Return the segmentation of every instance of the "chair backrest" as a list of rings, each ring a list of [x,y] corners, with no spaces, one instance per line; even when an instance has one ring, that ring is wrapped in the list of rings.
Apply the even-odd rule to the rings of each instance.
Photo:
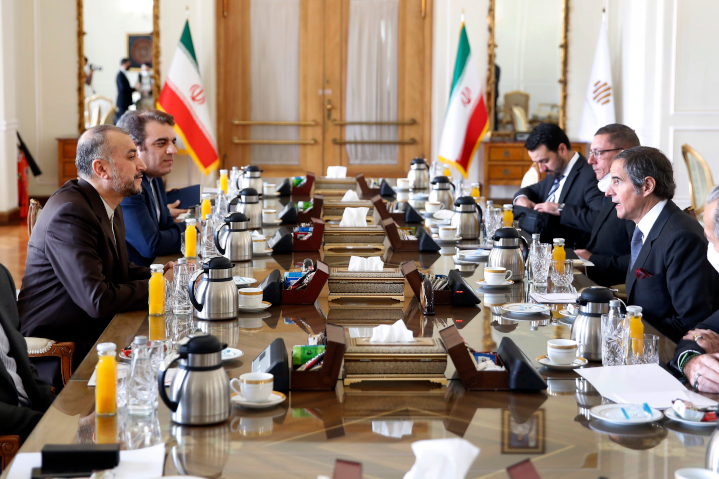
[[[522,179],[520,188],[522,188],[533,185],[539,182],[539,173],[534,164],[529,168],[529,169],[524,175]]]
[[[512,107],[512,121],[517,132],[523,132],[530,131],[529,121],[527,115],[526,110],[520,106],[516,105]]]
[[[689,175],[689,181],[691,205],[696,211],[696,215],[701,215],[705,207],[705,197],[714,185],[711,171],[705,159],[693,148],[686,144],[682,144],[682,152],[687,168]]]
[[[530,96],[528,93],[517,90],[504,93],[503,117],[507,119],[512,118],[512,106],[519,106],[523,108],[525,112],[529,112],[529,100]]]
[[[28,239],[31,235],[38,218],[43,208],[38,201],[34,199],[30,199],[28,209],[27,219]]]
[[[105,120],[107,115],[110,110],[113,110],[113,116],[115,106],[113,101],[106,97],[99,95],[93,95],[85,99],[85,115],[86,127],[91,127],[99,125]]]

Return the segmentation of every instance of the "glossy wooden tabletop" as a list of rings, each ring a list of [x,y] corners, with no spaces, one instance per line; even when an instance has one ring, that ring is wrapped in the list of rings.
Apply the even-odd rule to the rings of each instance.
[[[600,395],[574,372],[556,372],[541,368],[540,373],[548,380],[549,390],[540,393],[466,392],[458,380],[450,380],[447,386],[421,382],[365,382],[344,387],[340,380],[334,392],[291,392],[286,402],[269,410],[248,410],[234,406],[229,422],[215,427],[185,427],[171,424],[167,407],[161,402],[155,417],[133,418],[120,414],[109,427],[116,427],[124,447],[135,448],[164,442],[167,450],[165,475],[177,473],[209,477],[316,477],[321,474],[331,476],[336,458],[362,462],[364,478],[402,478],[416,460],[410,444],[422,439],[464,438],[481,449],[467,477],[507,477],[506,468],[529,457],[542,478],[630,477],[673,477],[673,471],[683,467],[702,467],[711,428],[688,428],[669,421],[638,428],[611,427],[589,418],[588,408],[603,403]],[[282,337],[289,350],[294,344],[306,344],[308,327],[317,333],[327,322],[352,327],[371,326],[402,318],[416,336],[439,337],[438,330],[454,323],[466,341],[478,350],[495,350],[503,337],[509,336],[539,368],[535,358],[545,353],[547,339],[570,337],[570,327],[556,320],[562,317],[555,310],[550,321],[512,321],[502,318],[499,304],[526,300],[526,283],[488,294],[479,293],[482,303],[475,307],[437,306],[435,316],[423,316],[409,286],[405,288],[405,302],[384,310],[368,302],[327,303],[327,286],[314,306],[274,306],[261,313],[241,314],[237,320],[226,322],[206,322],[167,315],[167,336],[178,338],[195,328],[216,335],[224,342],[243,351],[244,356],[224,364],[231,378],[251,370],[251,361],[276,337]],[[95,354],[88,355],[24,445],[21,452],[39,451],[45,443],[92,442],[95,436],[94,389],[86,387],[96,362]],[[349,256],[326,256],[322,253],[297,253],[253,259],[251,275],[260,281],[276,268],[282,272],[299,267],[305,257],[322,258],[332,266],[348,265]],[[437,254],[395,253],[389,248],[382,257],[389,268],[408,260],[416,260],[421,270],[442,275],[455,268],[453,244]],[[98,341],[112,341],[121,346],[129,345],[135,334],[148,334],[147,311],[118,314]],[[469,266],[461,273],[472,288],[483,277],[482,264],[477,268]],[[592,284],[585,276],[576,275],[576,288]],[[445,376],[451,379],[455,371],[450,359]],[[280,200],[265,200],[265,207],[277,207]]]

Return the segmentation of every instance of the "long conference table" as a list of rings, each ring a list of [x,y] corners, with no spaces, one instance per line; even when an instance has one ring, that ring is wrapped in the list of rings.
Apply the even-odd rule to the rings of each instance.
[[[177,339],[198,329],[213,334],[244,353],[242,357],[223,364],[231,379],[250,371],[252,362],[275,338],[282,337],[290,355],[293,344],[307,344],[307,324],[317,333],[328,323],[361,328],[402,318],[415,336],[438,337],[443,326],[454,324],[468,344],[479,350],[494,351],[506,335],[521,348],[548,383],[548,390],[539,393],[465,391],[449,359],[446,373],[447,385],[419,381],[399,382],[363,382],[344,386],[340,378],[334,391],[291,391],[285,402],[271,409],[253,410],[233,406],[229,422],[211,427],[178,426],[170,421],[168,409],[161,400],[156,414],[147,418],[117,417],[116,426],[123,449],[166,444],[165,475],[183,474],[207,477],[332,477],[336,458],[361,462],[364,478],[401,478],[415,463],[411,443],[424,439],[465,438],[481,450],[466,477],[509,478],[506,468],[529,458],[541,477],[564,478],[608,477],[672,478],[675,470],[685,467],[703,467],[707,445],[713,428],[692,428],[667,420],[642,427],[612,427],[590,418],[589,408],[607,401],[589,384],[573,371],[555,371],[540,367],[535,358],[546,353],[546,340],[571,337],[570,326],[559,321],[559,305],[553,308],[551,319],[519,321],[502,318],[501,304],[526,300],[526,281],[490,294],[477,293],[483,303],[474,307],[436,306],[435,316],[424,316],[411,288],[405,286],[405,301],[385,310],[362,300],[328,302],[327,285],[314,305],[276,305],[262,312],[242,314],[234,321],[205,322],[190,318],[166,317],[168,337]],[[45,444],[65,444],[95,441],[94,388],[87,387],[98,358],[93,351],[83,361],[19,452],[39,452]],[[298,270],[304,258],[322,259],[331,266],[347,266],[350,256],[331,256],[320,253],[297,253],[254,258],[249,275],[261,282],[272,270]],[[415,260],[421,271],[440,275],[457,268],[452,258],[456,245],[443,245],[440,253],[399,253],[387,248],[382,257],[387,267],[397,267],[404,261]],[[127,347],[135,336],[149,334],[148,311],[118,313],[98,340]],[[474,288],[483,275],[483,264],[459,267],[466,282]],[[585,275],[577,274],[573,284],[578,289],[593,284]],[[281,208],[286,199],[264,199],[264,208]],[[264,233],[269,236],[277,229],[264,227]]]

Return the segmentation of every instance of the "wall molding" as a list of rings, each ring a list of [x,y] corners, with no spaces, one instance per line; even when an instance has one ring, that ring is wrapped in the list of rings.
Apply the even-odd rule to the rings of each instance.
[[[17,130],[19,126],[19,120],[17,119],[9,119],[4,121],[0,121],[0,131],[17,131]]]

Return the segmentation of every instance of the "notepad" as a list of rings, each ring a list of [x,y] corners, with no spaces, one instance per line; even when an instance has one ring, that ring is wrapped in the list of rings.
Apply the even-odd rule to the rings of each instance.
[[[177,209],[187,209],[193,206],[200,204],[200,185],[198,184],[182,188],[171,190],[167,192],[167,199],[169,205],[180,199],[180,204]]]

